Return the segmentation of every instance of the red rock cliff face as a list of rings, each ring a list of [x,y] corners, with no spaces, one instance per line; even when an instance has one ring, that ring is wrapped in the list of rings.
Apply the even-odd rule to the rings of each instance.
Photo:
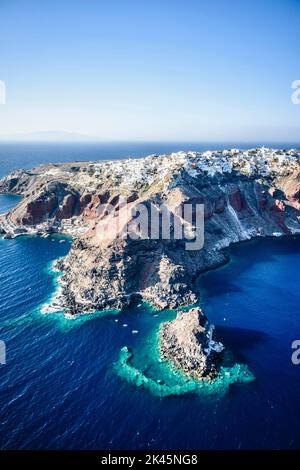
[[[108,191],[104,191],[102,194],[90,195],[85,196],[83,200],[82,209],[83,207],[83,213],[86,218],[91,220],[96,219],[101,215],[101,211],[100,206],[103,205],[107,204],[110,197],[110,193]]]
[[[214,214],[222,214],[227,206],[226,200],[225,193],[221,193],[220,195],[211,194],[195,197],[189,198],[186,202],[193,205],[200,204],[204,204],[204,217],[206,221],[212,218]]]
[[[287,202],[293,207],[299,210],[300,208],[300,177],[299,173],[296,171],[290,176],[282,179],[282,181],[279,181],[279,188],[282,190],[286,197]]]
[[[289,204],[293,207],[297,209],[300,209],[300,182],[299,185],[297,185],[294,187],[289,191],[288,192],[286,196],[287,196],[287,200]]]
[[[76,207],[77,200],[76,197],[72,194],[70,194],[64,197],[62,204],[61,204],[56,212],[56,218],[61,219],[68,219],[70,218],[74,215]]]
[[[244,196],[239,188],[238,188],[229,195],[229,200],[231,205],[235,211],[240,212],[246,208],[247,207]]]
[[[80,203],[78,195],[74,192],[71,192],[64,188],[53,186],[51,193],[35,191],[27,197],[25,197],[17,207],[11,212],[11,219],[13,223],[24,225],[36,225],[44,222],[50,219],[55,220],[68,219],[75,215],[79,215],[80,207]]]
[[[56,208],[58,201],[56,195],[52,195],[44,199],[39,199],[32,201],[28,202],[24,211],[20,217],[18,211],[12,213],[12,221],[19,224],[26,225],[34,225],[40,223],[51,215]]]
[[[86,207],[90,204],[92,197],[92,195],[90,194],[85,194],[80,197],[80,213],[82,213]]]
[[[52,223],[78,215],[77,223],[71,227],[79,241],[74,243],[72,249],[61,265],[65,283],[64,306],[73,313],[105,308],[120,308],[137,295],[158,308],[176,307],[193,303],[196,296],[196,280],[203,271],[218,266],[226,261],[226,248],[232,244],[260,236],[276,236],[291,233],[300,233],[300,165],[295,161],[288,160],[283,172],[281,167],[271,168],[268,174],[254,173],[246,175],[238,170],[211,175],[202,171],[197,175],[188,173],[184,170],[169,171],[162,181],[157,174],[152,184],[144,180],[145,174],[141,172],[141,182],[134,187],[132,178],[136,173],[124,175],[118,170],[117,175],[113,175],[114,164],[102,176],[84,171],[72,171],[66,164],[60,169],[53,166],[35,170],[30,173],[18,173],[0,182],[0,190],[6,191],[13,186],[15,193],[23,195],[23,199],[6,219],[21,225],[34,225],[47,220]],[[187,203],[204,205],[204,246],[197,251],[186,251],[184,240],[162,239],[156,240],[139,240],[121,239],[114,235],[105,240],[105,221],[109,230],[112,219],[105,211],[108,204],[117,212],[121,212],[120,202],[124,195],[135,205],[148,203],[157,205],[166,204],[171,212]],[[68,231],[69,224],[62,225],[60,229]],[[152,176],[152,165],[148,176]],[[151,165],[157,164],[154,158]]]

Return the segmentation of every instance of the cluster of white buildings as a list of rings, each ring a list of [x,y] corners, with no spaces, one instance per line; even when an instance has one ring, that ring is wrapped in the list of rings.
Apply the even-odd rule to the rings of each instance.
[[[212,176],[218,173],[230,173],[233,171],[248,175],[257,174],[264,176],[272,175],[273,172],[279,174],[285,171],[288,165],[290,169],[300,163],[300,153],[295,150],[276,150],[263,147],[257,149],[243,150],[235,149],[219,151],[207,151],[202,153],[192,152],[187,154],[188,160],[187,170],[191,176],[197,176],[200,172],[205,172]]]
[[[151,185],[155,181],[159,179],[164,180],[166,176],[179,170],[187,163],[187,153],[180,152],[168,155],[151,155],[145,158],[141,158],[135,159],[131,158],[124,160],[99,162],[90,164],[88,172],[93,171],[95,177],[104,178],[116,183],[122,187],[123,186],[134,188],[137,186]]]
[[[248,175],[257,174],[264,176],[283,173],[288,165],[289,169],[299,164],[300,160],[300,151],[293,150],[279,150],[262,147],[257,149],[243,150],[235,149],[219,151],[191,152],[179,152],[166,155],[152,155],[146,158],[90,163],[87,171],[95,177],[110,179],[112,183],[133,188],[137,185],[151,185],[154,181],[163,180],[169,175],[173,175],[179,172],[183,169],[187,171],[191,177],[195,177],[204,172],[211,176],[216,174],[229,173],[233,171]]]

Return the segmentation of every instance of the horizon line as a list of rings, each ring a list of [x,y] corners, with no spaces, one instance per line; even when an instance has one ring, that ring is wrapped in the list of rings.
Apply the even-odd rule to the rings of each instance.
[[[82,140],[77,138],[63,139],[48,139],[10,138],[4,138],[0,137],[0,143],[36,143],[40,144],[45,143],[75,143],[82,144],[86,143],[113,144],[132,143],[163,144],[183,143],[196,144],[214,144],[218,143],[227,144],[259,144],[263,145],[272,144],[296,144],[300,145],[300,141],[280,139],[272,140],[253,139],[245,140],[229,140],[218,139],[214,140],[194,139],[157,139],[153,140],[143,139],[110,139],[84,138]]]

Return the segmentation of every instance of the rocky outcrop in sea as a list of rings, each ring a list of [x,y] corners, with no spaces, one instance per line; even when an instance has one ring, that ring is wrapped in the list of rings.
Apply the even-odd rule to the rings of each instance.
[[[216,377],[218,371],[217,367],[221,360],[220,356],[224,348],[223,344],[214,339],[214,325],[210,324],[206,316],[198,306],[187,311],[180,311],[174,320],[162,323],[160,329],[159,335],[160,351],[161,357],[169,362],[186,375],[194,379],[211,379]]]

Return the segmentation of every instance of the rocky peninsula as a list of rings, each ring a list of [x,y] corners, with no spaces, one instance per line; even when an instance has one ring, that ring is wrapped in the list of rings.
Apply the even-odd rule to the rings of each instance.
[[[0,232],[9,238],[26,234],[46,236],[53,232],[72,235],[73,239],[71,250],[67,256],[56,263],[56,268],[61,271],[60,288],[48,311],[63,310],[70,315],[106,309],[119,309],[142,299],[157,309],[174,308],[194,304],[198,299],[198,282],[200,274],[228,261],[228,247],[232,244],[258,237],[275,237],[300,233],[300,151],[268,149],[263,147],[258,149],[199,152],[180,152],[167,155],[152,155],[146,158],[109,161],[83,162],[43,165],[31,170],[18,170],[0,180],[0,193],[22,195],[22,200],[13,210],[0,216]],[[115,218],[123,209],[122,200],[127,201],[131,208],[136,208],[141,204],[154,206],[165,205],[170,215],[175,217],[177,209],[188,204],[200,204],[204,206],[204,245],[201,250],[185,250],[185,239],[156,237],[125,238],[110,230]],[[164,357],[171,357],[171,351],[177,350],[176,365],[183,369],[182,354],[194,357],[198,376],[213,373],[213,367],[208,366],[210,354],[203,352],[207,347],[207,327],[203,323],[204,319],[198,310],[193,310],[186,330],[191,343],[183,347],[176,334],[181,328],[184,317],[180,314],[176,321],[163,327],[161,352]],[[203,338],[200,349],[197,343],[199,336]],[[193,370],[193,365],[186,361],[188,369]]]

